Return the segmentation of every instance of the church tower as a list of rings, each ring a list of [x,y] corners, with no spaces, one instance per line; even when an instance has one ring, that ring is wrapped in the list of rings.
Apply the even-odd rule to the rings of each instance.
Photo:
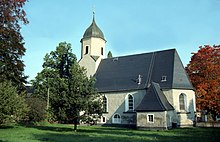
[[[87,76],[93,76],[95,73],[98,67],[101,60],[101,59],[105,58],[105,47],[106,41],[103,33],[97,25],[95,21],[95,15],[93,11],[93,18],[92,23],[86,30],[80,42],[81,42],[81,58],[79,62],[79,64],[87,69]]]

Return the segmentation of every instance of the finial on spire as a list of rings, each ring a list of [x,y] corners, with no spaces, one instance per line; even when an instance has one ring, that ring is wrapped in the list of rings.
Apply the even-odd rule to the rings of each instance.
[[[95,6],[93,6],[93,21],[95,18]]]

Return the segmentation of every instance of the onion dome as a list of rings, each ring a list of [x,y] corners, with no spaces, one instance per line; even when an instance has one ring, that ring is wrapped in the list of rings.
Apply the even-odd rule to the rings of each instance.
[[[106,40],[104,38],[104,34],[103,33],[97,25],[95,21],[94,15],[93,14],[93,19],[92,23],[86,30],[83,36],[83,40],[85,38],[89,38],[93,37],[100,38],[104,40]]]

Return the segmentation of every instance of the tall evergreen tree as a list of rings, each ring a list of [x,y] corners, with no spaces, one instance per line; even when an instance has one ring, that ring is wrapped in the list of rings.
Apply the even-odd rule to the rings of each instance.
[[[107,58],[112,58],[113,56],[110,50],[107,55]]]
[[[26,0],[1,0],[0,5],[0,81],[9,80],[11,81],[13,85],[18,85],[18,90],[21,90],[20,91],[24,89],[24,85],[23,85],[26,81],[26,77],[23,72],[24,72],[24,64],[22,60],[22,56],[24,55],[25,51],[24,45],[23,38],[20,32],[21,27],[20,24],[22,23],[27,24],[28,20],[25,18],[26,14],[24,10],[23,11],[23,7],[26,2]]]
[[[76,56],[72,52],[71,45],[65,42],[61,42],[57,47],[55,51],[50,52],[50,54],[46,54],[43,65],[43,70],[38,74],[33,83],[35,90],[35,94],[39,95],[46,99],[47,99],[49,95],[50,109],[54,115],[54,119],[60,122],[74,123],[74,129],[77,130],[77,124],[82,117],[88,116],[85,114],[91,114],[91,111],[89,111],[89,106],[90,108],[101,101],[97,97],[99,97],[95,90],[94,85],[94,79],[90,78],[87,78],[85,69],[81,68],[77,62]],[[98,105],[96,111],[94,113],[98,114],[101,110]],[[83,115],[79,115],[83,111],[86,113]]]

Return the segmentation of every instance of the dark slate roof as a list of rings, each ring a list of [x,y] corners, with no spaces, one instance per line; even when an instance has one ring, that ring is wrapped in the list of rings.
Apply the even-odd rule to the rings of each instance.
[[[170,103],[168,101],[163,93],[160,89],[160,88],[159,84],[152,82],[149,88],[146,93],[146,94],[139,105],[137,107],[135,110],[138,111],[159,111],[174,110],[174,109]]]
[[[134,55],[103,59],[100,64],[95,75],[96,81],[95,87],[98,89],[98,92],[121,91],[130,90],[143,89],[148,88],[150,82],[154,82],[158,83],[162,89],[173,89],[171,88],[180,89],[193,89],[193,88],[186,73],[178,54],[175,49],[169,49],[171,50],[166,50],[147,53]],[[166,81],[161,81],[162,76],[166,76]],[[137,80],[140,75],[141,79],[141,82]]]
[[[89,38],[94,37],[103,38],[101,39],[105,40],[103,32],[101,30],[97,25],[95,21],[94,16],[93,19],[92,23],[86,30],[83,36],[83,38]]]

